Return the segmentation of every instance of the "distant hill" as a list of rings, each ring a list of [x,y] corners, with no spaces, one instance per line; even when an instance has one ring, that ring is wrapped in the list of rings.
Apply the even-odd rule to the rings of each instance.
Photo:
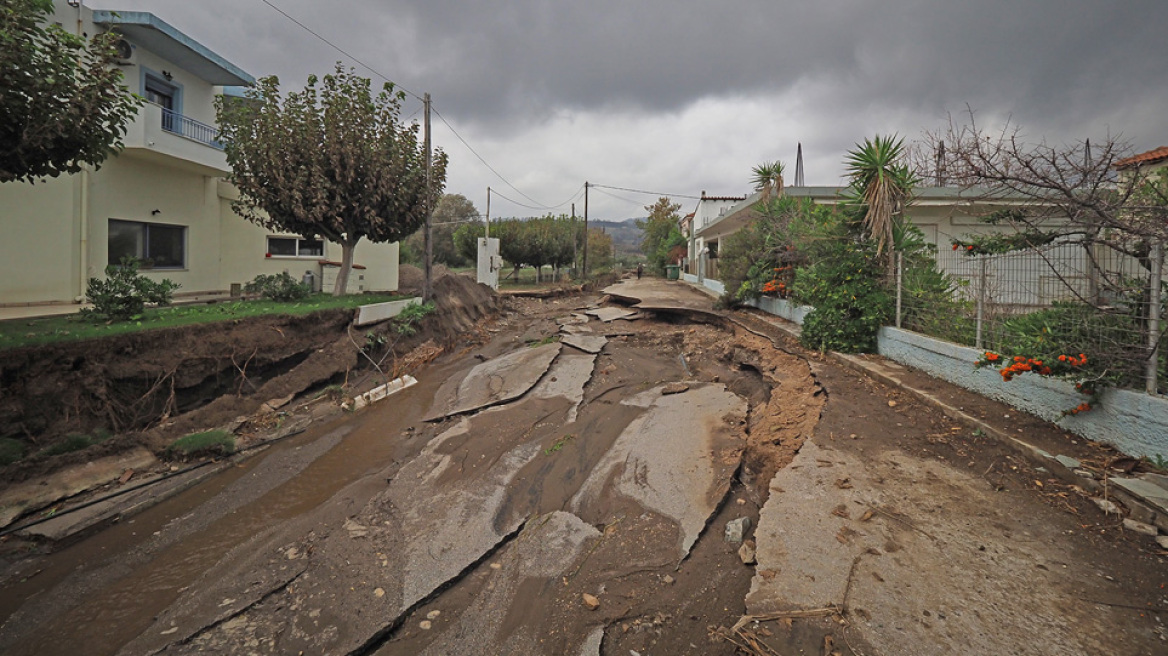
[[[640,244],[643,232],[636,225],[633,218],[620,221],[613,221],[595,220],[589,221],[589,228],[601,228],[612,237],[618,253],[631,254],[640,254]]]

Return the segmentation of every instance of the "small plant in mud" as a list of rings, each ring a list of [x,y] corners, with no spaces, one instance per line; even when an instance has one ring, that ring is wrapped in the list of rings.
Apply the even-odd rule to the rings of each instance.
[[[567,434],[543,450],[544,455],[552,455],[560,450],[570,441],[577,437],[573,434]]]
[[[37,455],[49,457],[79,451],[102,442],[112,437],[111,433],[104,429],[98,429],[91,434],[73,433],[67,434],[62,440],[39,451]]]
[[[25,446],[23,442],[12,438],[0,438],[0,466],[6,466],[16,462],[23,458],[25,451]]]
[[[125,321],[142,315],[148,303],[162,306],[170,304],[174,291],[181,286],[167,279],[157,282],[137,273],[142,261],[132,257],[123,257],[119,264],[110,264],[105,268],[106,279],[90,278],[87,285],[86,298],[95,307],[82,309],[81,315],[85,318],[97,321]]]
[[[176,440],[166,449],[166,453],[169,457],[178,458],[187,458],[200,455],[215,455],[219,454],[226,455],[233,453],[235,449],[234,435],[229,432],[221,430],[212,430],[187,435]]]
[[[402,336],[411,336],[416,333],[418,324],[428,315],[435,310],[435,305],[431,302],[421,304],[412,304],[408,305],[394,318],[393,327],[395,332]]]
[[[279,302],[289,302],[305,299],[311,294],[312,290],[309,286],[296,280],[286,272],[275,275],[268,275],[264,274],[258,275],[250,282],[246,283],[244,289],[248,294],[259,294],[262,298]]]
[[[550,335],[542,339],[534,341],[529,341],[527,345],[531,348],[542,346],[560,341],[560,335]]]

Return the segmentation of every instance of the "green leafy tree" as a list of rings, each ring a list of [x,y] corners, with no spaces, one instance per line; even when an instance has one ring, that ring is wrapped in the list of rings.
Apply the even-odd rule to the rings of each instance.
[[[233,170],[230,180],[240,189],[240,198],[232,207],[244,218],[266,227],[308,236],[320,235],[342,246],[342,261],[334,293],[341,294],[346,288],[356,245],[363,237],[375,242],[400,241],[422,226],[445,183],[447,156],[439,150],[433,159],[431,190],[427,193],[424,150],[417,123],[404,125],[399,118],[403,94],[387,84],[375,95],[368,80],[337,64],[335,72],[320,79],[311,75],[304,90],[282,96],[277,77],[266,77],[247,91],[246,102],[216,102],[227,158]]]
[[[88,40],[49,23],[53,6],[52,0],[0,0],[0,182],[27,181],[80,171],[84,163],[95,167],[120,150],[128,122],[142,102],[122,85],[122,72],[116,65],[115,44],[120,36],[110,31]]]
[[[473,251],[470,257],[465,256],[455,243],[454,234],[461,226],[469,224],[479,227],[479,236],[482,236],[482,226],[480,213],[471,201],[461,194],[445,194],[439,200],[434,209],[431,220],[433,261],[451,267],[463,267],[473,264],[477,256],[477,250]],[[403,248],[420,255],[424,253],[424,227],[410,235],[402,244]]]
[[[669,263],[669,252],[676,246],[685,244],[686,240],[680,231],[678,225],[680,204],[672,203],[668,197],[661,197],[652,205],[644,207],[650,213],[645,220],[637,219],[636,224],[642,231],[641,249],[647,259],[650,271],[663,273],[665,265]]]
[[[913,188],[919,182],[905,161],[905,153],[902,139],[895,136],[877,136],[873,139],[865,139],[864,143],[849,151],[845,160],[845,169],[850,179],[851,202],[863,209],[863,220],[868,236],[876,242],[876,256],[883,260],[890,275],[894,272],[895,262],[891,254],[894,246],[894,231],[897,224],[903,220],[903,212],[912,199]]]

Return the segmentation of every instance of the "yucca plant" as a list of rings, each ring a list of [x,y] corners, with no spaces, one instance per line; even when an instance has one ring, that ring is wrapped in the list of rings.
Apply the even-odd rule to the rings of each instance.
[[[762,192],[761,200],[765,201],[772,197],[782,197],[784,186],[783,176],[785,167],[783,163],[779,161],[761,163],[753,168],[751,181],[754,185],[756,191]]]
[[[909,168],[902,160],[904,152],[902,137],[877,135],[874,139],[866,139],[847,154],[845,165],[850,181],[852,202],[864,208],[863,223],[870,237],[877,242],[877,256],[885,255],[890,273],[894,265],[890,253],[894,244],[894,230],[896,223],[900,221],[905,207],[911,202],[913,189],[918,181]]]

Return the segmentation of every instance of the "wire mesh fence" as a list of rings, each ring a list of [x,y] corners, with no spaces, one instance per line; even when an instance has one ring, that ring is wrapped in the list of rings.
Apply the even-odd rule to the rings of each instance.
[[[897,326],[949,341],[1006,355],[1045,356],[1083,353],[1102,365],[1105,377],[1117,386],[1159,393],[1165,390],[1168,368],[1162,343],[1164,318],[1162,245],[1134,247],[1113,238],[1056,242],[1040,247],[994,254],[976,253],[964,246],[937,252],[937,268],[942,273],[941,280],[927,278],[929,273],[900,259],[897,271]]]

